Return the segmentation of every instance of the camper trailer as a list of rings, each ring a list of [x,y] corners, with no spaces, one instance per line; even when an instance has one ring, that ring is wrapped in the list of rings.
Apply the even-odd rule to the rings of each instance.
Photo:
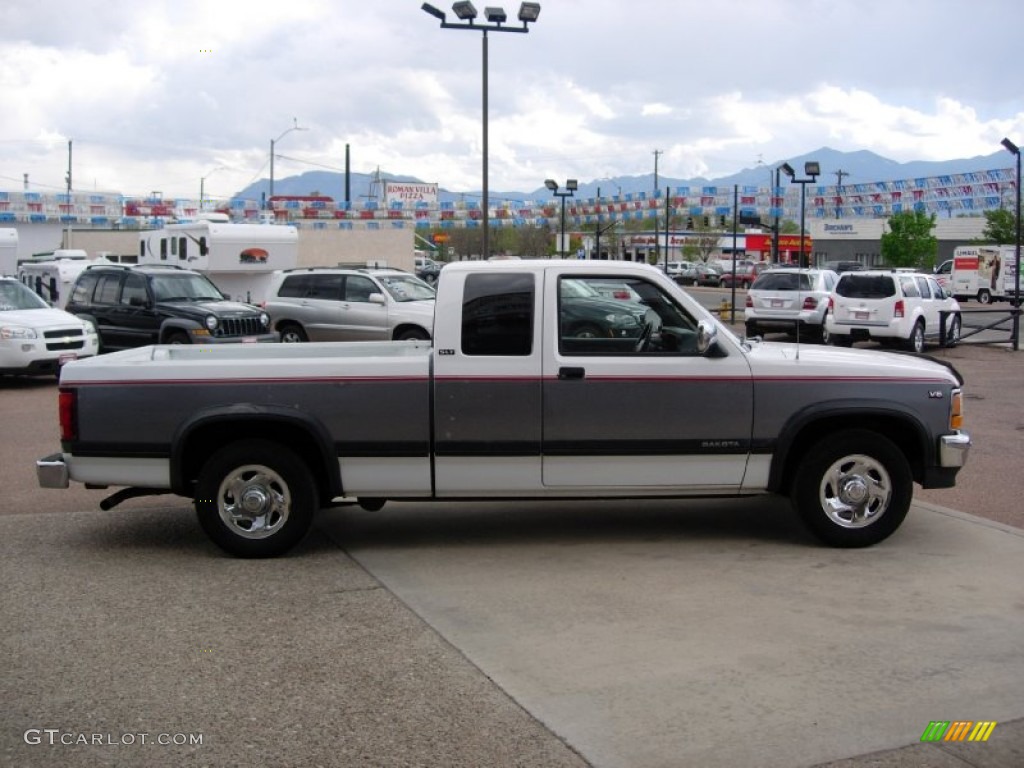
[[[139,263],[175,266],[195,270],[205,274],[221,291],[234,300],[255,303],[265,300],[267,287],[274,270],[295,268],[298,256],[298,233],[294,226],[240,223],[230,223],[225,215],[206,214],[202,219],[188,223],[170,224],[159,230],[140,232]]]
[[[18,265],[16,275],[19,281],[31,289],[42,298],[54,306],[63,309],[75,280],[80,272],[92,263],[108,263],[109,260],[101,257],[90,259],[86,251],[78,249],[58,249],[46,257],[23,262]]]
[[[0,228],[0,276],[15,276],[17,272],[18,230],[14,228]]]

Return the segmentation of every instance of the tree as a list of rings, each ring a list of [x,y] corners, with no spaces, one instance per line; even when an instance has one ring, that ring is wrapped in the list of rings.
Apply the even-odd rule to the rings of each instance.
[[[881,237],[881,253],[883,261],[890,267],[929,268],[934,267],[938,246],[937,238],[931,233],[935,223],[935,214],[928,214],[916,210],[893,214],[888,221],[888,232],[884,232]]]
[[[996,244],[1011,244],[1016,242],[1016,218],[1012,210],[1000,209],[985,211],[986,225],[982,233],[982,242]]]

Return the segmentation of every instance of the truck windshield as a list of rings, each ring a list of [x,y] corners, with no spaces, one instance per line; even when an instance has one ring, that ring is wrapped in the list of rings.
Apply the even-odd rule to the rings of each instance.
[[[433,300],[437,297],[435,289],[420,279],[409,275],[378,275],[377,278],[395,301],[400,302],[423,300]]]
[[[186,300],[198,301],[203,300],[223,300],[224,296],[207,278],[196,274],[154,275],[151,285],[155,301]]]

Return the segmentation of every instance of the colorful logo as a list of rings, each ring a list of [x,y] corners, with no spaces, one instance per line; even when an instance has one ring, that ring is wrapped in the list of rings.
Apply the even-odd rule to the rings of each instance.
[[[926,728],[920,739],[923,742],[936,742],[940,741],[957,742],[969,741],[974,742],[981,742],[988,741],[997,723],[996,721],[931,721]]]

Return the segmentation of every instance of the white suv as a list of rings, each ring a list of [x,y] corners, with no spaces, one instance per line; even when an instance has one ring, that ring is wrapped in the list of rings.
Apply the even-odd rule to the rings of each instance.
[[[835,272],[825,269],[774,268],[761,272],[748,290],[744,309],[746,336],[751,337],[768,332],[785,332],[791,334],[807,334],[823,341],[828,341],[824,325],[830,294],[839,277]]]
[[[833,344],[846,346],[857,340],[876,340],[886,343],[903,343],[914,352],[922,353],[926,339],[939,341],[942,317],[945,316],[945,342],[947,346],[955,345],[959,340],[961,329],[960,307],[957,301],[940,286],[934,275],[902,271],[867,270],[842,274],[832,294],[826,328]]]
[[[63,310],[52,307],[29,288],[12,278],[0,278],[0,374],[44,375],[48,374],[59,375],[60,366],[69,360],[96,355],[99,349],[98,335],[92,323],[81,319]]]

